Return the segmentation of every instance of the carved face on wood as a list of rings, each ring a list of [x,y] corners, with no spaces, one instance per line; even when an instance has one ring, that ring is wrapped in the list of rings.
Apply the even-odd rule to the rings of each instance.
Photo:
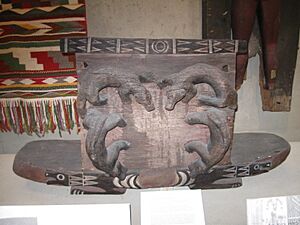
[[[236,93],[234,89],[234,57],[219,55],[217,62],[215,59],[216,55],[197,56],[159,55],[107,55],[77,54],[77,63],[86,66],[79,71],[79,85],[78,110],[85,128],[85,144],[82,151],[83,157],[83,169],[88,170],[98,170],[105,173],[109,176],[115,177],[115,185],[125,187],[154,187],[171,186],[192,184],[198,174],[202,174],[218,163],[228,164],[232,138],[234,114],[236,106]],[[226,71],[221,70],[226,66]]]

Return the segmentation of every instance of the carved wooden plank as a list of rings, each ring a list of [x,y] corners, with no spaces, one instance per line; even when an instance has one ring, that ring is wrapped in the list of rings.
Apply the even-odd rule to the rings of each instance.
[[[299,38],[300,14],[300,2],[297,0],[290,0],[288,1],[281,1],[281,13],[280,28],[278,42],[278,51],[277,55],[279,64],[277,75],[275,79],[275,88],[270,90],[264,89],[263,84],[263,76],[260,77],[261,94],[263,106],[263,110],[268,111],[273,111],[277,112],[282,111],[291,111],[291,104],[293,84],[294,75],[295,71],[298,47]]]
[[[242,40],[219,39],[213,40],[191,39],[138,39],[128,38],[124,39],[120,38],[100,38],[90,37],[88,38],[66,38],[61,40],[60,44],[62,53],[91,53],[114,54],[205,54],[228,53],[243,53],[247,52],[247,42]]]
[[[133,176],[124,181],[105,176],[97,171],[90,172],[83,171],[81,166],[80,145],[80,141],[52,140],[46,141],[36,141],[29,143],[20,150],[16,156],[14,163],[14,169],[15,173],[22,177],[35,181],[56,185],[71,186],[71,193],[76,194],[121,194],[125,192],[126,188],[140,189],[137,176]],[[286,141],[276,135],[260,133],[244,133],[242,134],[235,134],[233,140],[232,157],[232,164],[228,165],[222,165],[213,167],[210,173],[199,176],[193,184],[190,184],[190,188],[196,189],[197,188],[205,189],[212,188],[227,188],[238,187],[242,185],[241,178],[256,175],[267,172],[276,167],[287,157],[290,147]],[[189,184],[185,178],[189,175],[184,171],[179,171],[178,174],[183,179],[178,182],[178,186],[184,186]],[[254,147],[253,143],[256,143]]]
[[[231,37],[231,13],[230,15],[231,7],[231,0],[203,0],[202,3],[202,38],[207,39],[230,39]]]
[[[176,177],[176,169],[186,168],[199,157],[196,153],[189,154],[188,151],[193,151],[196,143],[192,142],[186,145],[186,152],[184,148],[185,144],[192,140],[200,140],[204,143],[208,142],[210,134],[207,126],[201,125],[197,118],[205,119],[203,114],[206,110],[207,116],[219,114],[221,122],[223,113],[229,134],[233,132],[234,109],[236,104],[234,95],[229,95],[232,99],[224,103],[230,108],[214,109],[209,109],[204,105],[212,104],[216,106],[227,98],[228,93],[221,90],[230,88],[235,94],[234,87],[235,54],[179,55],[126,55],[88,54],[77,54],[77,68],[86,65],[84,69],[79,70],[79,83],[78,110],[81,116],[85,118],[84,123],[88,130],[86,137],[87,142],[86,146],[90,146],[90,141],[94,135],[89,136],[89,132],[96,132],[104,121],[113,119],[108,115],[115,113],[122,115],[122,119],[118,117],[116,123],[121,128],[111,129],[106,138],[107,147],[116,140],[125,140],[129,142],[128,150],[120,152],[119,161],[130,171],[141,171],[140,178],[140,185],[147,188],[149,184],[149,176],[151,176],[152,188],[157,181],[160,186],[173,186],[176,179],[168,182],[165,177]],[[143,99],[132,98],[128,105],[124,101],[120,91],[116,92],[116,88],[123,91],[127,82],[135,88],[142,85],[146,88],[147,93],[151,93],[153,104],[149,105]],[[177,85],[178,90],[184,90],[179,85],[187,85],[185,78],[197,86],[197,92],[199,96],[215,96],[224,100],[209,103],[209,98],[201,99],[192,95],[188,103],[176,102],[181,99],[175,87]],[[99,163],[90,161],[89,150],[85,147],[82,152],[83,156],[83,168],[88,171],[93,170]],[[174,87],[167,90],[159,87],[161,80],[172,80]],[[216,163],[222,160],[222,164],[230,164],[230,150],[226,156],[220,154],[221,158],[215,157]],[[107,101],[103,105],[96,103],[99,90],[101,95],[107,96]],[[86,99],[94,105],[98,105],[95,111],[87,111]],[[100,169],[111,172],[113,166],[110,164]],[[185,70],[194,71],[192,77],[186,77]],[[173,95],[179,99],[168,104]],[[223,140],[213,140],[211,146],[216,141],[220,144]],[[207,76],[202,84],[201,76]],[[154,173],[155,168],[159,171],[159,176]],[[199,114],[188,114],[188,112],[198,112]],[[183,135],[183,131],[188,131],[188,135]],[[205,83],[209,82],[216,90]],[[208,121],[208,126],[215,126]],[[224,137],[225,140],[230,140],[230,137]],[[167,172],[169,176],[161,176]],[[94,86],[100,89],[91,89]],[[122,125],[125,120],[127,125]],[[199,103],[199,99],[202,103],[203,107]],[[95,138],[101,138],[98,134]],[[194,80],[197,76],[199,81]],[[222,48],[213,50],[217,51]],[[134,85],[141,82],[139,85]]]

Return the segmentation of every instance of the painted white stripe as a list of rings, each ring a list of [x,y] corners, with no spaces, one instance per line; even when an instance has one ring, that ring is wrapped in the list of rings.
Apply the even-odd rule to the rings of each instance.
[[[117,177],[116,176],[113,180],[113,184],[117,187],[122,188],[122,187],[119,183],[119,178]]]
[[[149,39],[146,39],[146,47],[145,45],[146,49],[146,54],[150,53],[149,52]]]
[[[131,176],[126,176],[124,180],[120,181],[120,183],[123,187],[128,188],[129,187],[128,184],[128,180],[130,177]]]
[[[118,37],[117,42],[116,53],[120,53],[121,44],[119,43],[121,42],[119,38]]]
[[[182,186],[187,182],[187,178],[186,174],[180,171],[178,171],[178,173],[182,179],[181,182],[176,186]]]
[[[209,53],[213,53],[213,41],[211,40],[207,41],[209,42]]]
[[[88,37],[87,42],[87,53],[90,53],[91,49],[91,37]]]
[[[172,39],[173,49],[173,54],[176,54],[177,48],[176,43],[176,39]]]
[[[134,180],[136,176],[137,175],[132,175],[129,179],[129,186],[132,188],[137,189],[138,187],[134,184]]]
[[[237,40],[235,40],[235,53],[239,52],[238,51],[239,41]]]

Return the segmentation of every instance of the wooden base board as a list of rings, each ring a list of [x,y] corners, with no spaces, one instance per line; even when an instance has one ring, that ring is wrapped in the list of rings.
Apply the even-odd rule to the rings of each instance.
[[[123,182],[100,171],[84,171],[81,164],[80,145],[80,140],[71,141],[67,140],[50,140],[48,141],[37,141],[31,142],[24,146],[16,155],[13,168],[16,174],[27,179],[48,184],[70,186],[72,194],[121,194],[125,192],[127,188],[133,188],[137,189],[144,188],[139,186],[139,174],[127,177]],[[290,149],[290,145],[282,138],[272,134],[260,133],[242,133],[234,135],[233,145],[231,159],[231,164],[225,165],[218,165],[214,167],[205,174],[198,175],[195,179],[185,180],[184,174],[188,171],[180,170],[176,171],[181,180],[178,181],[177,186],[188,186],[192,189],[209,189],[238,187],[242,185],[242,177],[252,176],[267,172],[276,167],[285,160],[289,153]],[[166,174],[174,168],[161,168]]]

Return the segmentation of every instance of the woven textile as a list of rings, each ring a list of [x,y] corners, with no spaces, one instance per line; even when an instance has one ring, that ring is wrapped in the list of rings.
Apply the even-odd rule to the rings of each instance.
[[[83,0],[0,0],[0,131],[13,131],[16,133],[23,133],[43,135],[49,131],[53,132],[57,129],[60,131],[70,131],[74,128],[79,126],[76,109],[77,83],[77,77],[75,65],[75,58],[74,54],[63,54],[60,52],[59,39],[71,36],[86,36],[86,27],[85,6]]]

